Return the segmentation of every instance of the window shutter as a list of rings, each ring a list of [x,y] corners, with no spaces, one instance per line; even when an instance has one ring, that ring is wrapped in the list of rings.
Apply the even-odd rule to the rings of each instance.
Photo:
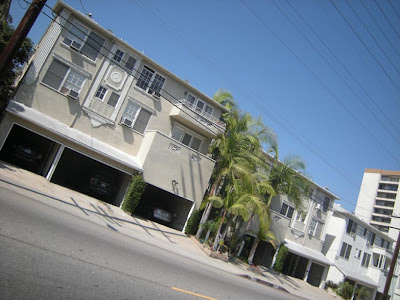
[[[151,113],[142,108],[139,113],[135,123],[133,127],[133,129],[141,133],[144,133],[145,130],[149,120],[151,116]]]
[[[63,80],[65,76],[68,71],[69,67],[65,65],[57,60],[53,60],[48,69],[42,81],[44,83],[55,89],[59,90],[60,87]]]
[[[87,56],[93,60],[97,60],[96,59],[105,41],[102,37],[93,32],[91,32],[88,37],[88,38],[82,48],[81,53]]]

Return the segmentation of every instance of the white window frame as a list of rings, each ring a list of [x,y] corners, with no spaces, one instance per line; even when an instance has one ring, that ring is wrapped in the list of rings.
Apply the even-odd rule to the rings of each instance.
[[[189,93],[188,92],[187,99],[186,97],[188,105],[192,110],[201,115],[208,116],[212,116],[214,111],[214,107],[206,102],[206,101],[201,100],[201,99],[194,96],[193,94]],[[198,110],[198,104],[200,101],[204,105],[201,110]],[[193,104],[189,100],[189,97],[191,97],[195,99]],[[211,109],[211,112],[206,112],[207,107]]]
[[[364,253],[361,263],[361,266],[367,268],[368,268],[371,258],[371,255],[369,253],[365,252]],[[368,256],[368,260],[366,259]]]
[[[77,99],[84,85],[87,78],[87,77],[80,72],[76,69],[67,64],[61,60],[54,58],[53,59],[45,73],[44,77],[42,78],[41,82],[48,87],[66,96],[69,96],[75,99]],[[68,69],[63,78],[58,88],[56,88],[44,82],[44,80],[46,76],[49,71],[50,66],[52,65],[54,61],[58,61],[57,62],[62,64],[68,68]],[[68,81],[67,81],[71,72],[81,77],[82,81],[81,85],[79,86],[73,83],[70,84],[77,86],[75,87],[78,87],[78,91],[72,89],[65,86]],[[77,95],[76,97],[72,96],[69,92],[73,91],[78,94]],[[64,88],[68,90],[68,92],[63,92]]]
[[[353,246],[345,242],[343,242],[339,253],[339,257],[343,258],[344,259],[349,260],[351,253],[352,247]],[[342,256],[342,252],[344,252],[343,254]]]
[[[159,98],[167,80],[165,76],[162,75],[153,69],[146,65],[144,65],[141,72],[140,71],[139,77],[136,82],[135,86],[156,98],[159,99]],[[159,76],[164,79],[164,80],[160,88],[160,91],[158,92],[152,89],[151,88],[155,81],[155,76]],[[152,75],[148,82],[146,84],[145,88],[141,86],[141,81],[145,81],[142,78],[142,74],[146,68],[148,72],[152,73]],[[140,81],[140,85],[139,87],[139,83]]]
[[[118,63],[120,63],[122,61],[125,54],[126,53],[122,50],[118,48],[117,49],[113,56],[113,60],[117,62]]]
[[[305,224],[306,219],[306,215],[303,215],[301,212],[297,211],[296,220],[296,222],[303,224]]]
[[[106,97],[109,90],[109,89],[103,86],[104,85],[99,85],[95,93],[95,97],[103,102],[104,102],[104,100]],[[100,88],[102,88],[104,91],[104,93],[102,97],[97,96],[98,93]]]
[[[295,211],[294,207],[293,207],[287,203],[283,202],[281,206],[280,213],[282,215],[290,219],[294,218],[293,217],[293,215]],[[286,208],[284,212],[283,214],[282,211],[282,210],[285,204]],[[288,215],[289,211],[292,211],[290,218]]]
[[[321,237],[323,230],[324,225],[325,227],[325,223],[315,218],[312,218],[308,229],[308,234],[309,234],[319,239]],[[321,224],[322,227],[320,231],[320,235],[318,236],[316,236],[317,228],[318,228],[318,224]]]
[[[180,124],[176,123],[175,123],[173,127],[171,129],[170,137],[174,140],[175,140],[181,143],[185,146],[190,148],[194,151],[200,152],[201,147],[202,148],[205,138],[195,133],[189,129]],[[179,140],[173,138],[172,135],[174,128],[176,128],[183,132],[182,133],[179,139]],[[199,149],[197,150],[191,147],[193,141],[193,137],[194,137],[200,140],[200,142]],[[184,137],[185,134],[191,135],[192,137],[190,142],[189,145],[186,145],[182,143],[182,141]]]
[[[130,128],[136,132],[140,134],[144,134],[144,132],[143,133],[136,130],[134,128],[136,122],[140,112],[142,109],[150,113],[150,117],[147,123],[144,131],[145,131],[148,125],[149,124],[154,113],[154,110],[151,109],[139,102],[135,100],[131,99],[129,99],[123,113],[121,118],[119,124]],[[134,116],[128,113],[127,112],[130,106],[135,106],[138,108],[137,109]],[[124,121],[128,120],[132,123],[129,125]]]
[[[112,60],[116,63],[120,65],[123,69],[129,73],[131,73],[135,72],[135,66],[138,60],[139,59],[132,55],[131,55],[126,51],[123,49],[118,47],[115,52],[115,53],[112,54]],[[127,66],[129,61],[129,59],[133,59],[135,61],[134,62],[131,69]]]
[[[93,61],[96,61],[98,57],[101,53],[101,50],[104,46],[106,39],[101,35],[95,31],[92,30],[83,25],[79,22],[74,20],[67,32],[62,42],[65,45],[77,51],[89,59]],[[89,37],[92,32],[104,40],[104,41],[99,50],[95,60],[88,56],[83,53],[82,54],[82,49],[87,42],[87,41]],[[75,27],[75,26],[84,29],[81,31],[86,31],[84,36],[82,37],[78,37],[74,35],[74,34],[70,32],[71,28]],[[67,44],[66,39],[70,40],[72,42]],[[80,45],[78,48],[77,46],[74,42]]]

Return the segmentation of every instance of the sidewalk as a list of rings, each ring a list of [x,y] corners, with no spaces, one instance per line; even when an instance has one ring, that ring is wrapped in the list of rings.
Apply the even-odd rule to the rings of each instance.
[[[7,189],[28,196],[64,211],[103,226],[120,233],[159,247],[211,266],[258,282],[282,290],[283,298],[285,291],[305,299],[340,299],[321,289],[312,286],[301,280],[279,274],[275,274],[266,268],[261,269],[260,275],[251,271],[248,265],[242,262],[225,262],[209,257],[209,254],[195,238],[189,238],[183,233],[151,221],[128,215],[119,208],[96,199],[48,182],[44,177],[29,172],[0,161],[0,189]]]

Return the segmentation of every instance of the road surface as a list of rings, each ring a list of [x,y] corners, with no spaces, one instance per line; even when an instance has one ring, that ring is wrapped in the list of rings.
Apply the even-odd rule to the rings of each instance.
[[[289,294],[217,269],[197,261],[119,233],[112,228],[99,225],[36,200],[5,189],[0,188],[0,299],[188,299],[299,299]]]

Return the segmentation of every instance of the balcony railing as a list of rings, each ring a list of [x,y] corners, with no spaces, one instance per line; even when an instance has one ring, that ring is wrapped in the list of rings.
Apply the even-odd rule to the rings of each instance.
[[[208,113],[200,109],[186,99],[183,99],[179,100],[179,102],[189,109],[205,119],[222,128],[225,129],[226,125],[225,123]]]

